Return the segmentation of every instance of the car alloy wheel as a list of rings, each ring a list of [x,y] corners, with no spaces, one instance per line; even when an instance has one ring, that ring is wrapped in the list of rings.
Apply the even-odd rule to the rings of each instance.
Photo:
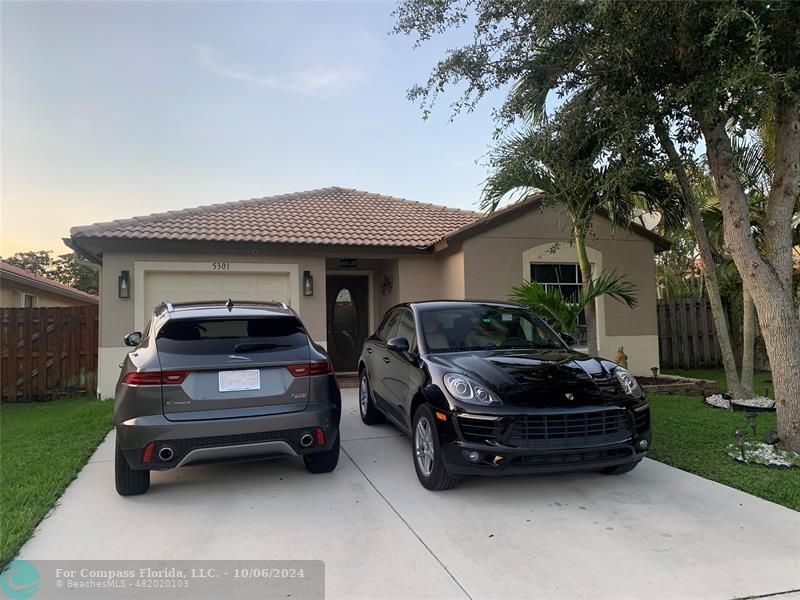
[[[366,374],[362,374],[359,387],[359,396],[360,410],[362,416],[367,415],[369,408],[369,390],[367,378]]]
[[[427,418],[423,417],[418,420],[415,432],[415,454],[418,466],[421,472],[424,477],[430,477],[433,470],[434,462],[434,451],[433,436],[430,423]]]
[[[359,390],[358,394],[359,410],[362,422],[367,425],[373,425],[383,423],[385,419],[382,413],[378,410],[373,401],[369,383],[369,378],[366,370],[362,370],[360,377]]]

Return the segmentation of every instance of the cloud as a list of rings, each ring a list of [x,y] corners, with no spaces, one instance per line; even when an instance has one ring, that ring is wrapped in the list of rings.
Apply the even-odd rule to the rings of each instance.
[[[224,61],[216,50],[207,44],[194,44],[193,48],[201,64],[215,74],[261,87],[306,95],[334,95],[360,82],[363,77],[362,71],[352,67],[313,65],[299,70],[275,74],[261,74],[242,69]]]

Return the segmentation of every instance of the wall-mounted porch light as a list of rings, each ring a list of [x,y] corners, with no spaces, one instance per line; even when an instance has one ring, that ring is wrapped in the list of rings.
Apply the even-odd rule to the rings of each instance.
[[[130,275],[128,270],[122,270],[118,278],[118,297],[121,298],[126,299],[130,297]]]
[[[303,296],[313,296],[314,290],[313,281],[313,277],[310,271],[303,271]]]

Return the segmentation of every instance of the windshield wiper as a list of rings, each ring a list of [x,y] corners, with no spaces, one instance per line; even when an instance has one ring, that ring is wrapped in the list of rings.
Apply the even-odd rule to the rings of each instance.
[[[284,347],[290,347],[289,344],[268,343],[264,342],[261,343],[255,342],[243,343],[237,344],[234,348],[234,352],[244,353],[249,352],[263,350],[270,350]]]

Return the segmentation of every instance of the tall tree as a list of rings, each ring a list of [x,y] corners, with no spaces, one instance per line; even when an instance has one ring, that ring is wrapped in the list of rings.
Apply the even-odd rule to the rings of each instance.
[[[89,293],[97,293],[99,288],[98,271],[83,265],[77,262],[73,253],[68,253],[60,255],[54,259],[51,257],[52,251],[35,251],[19,252],[3,260],[8,263],[36,274],[47,277],[70,287]]]
[[[713,3],[688,0],[549,2],[541,0],[496,0],[488,4],[477,0],[404,0],[397,10],[397,29],[425,40],[447,28],[468,25],[475,27],[471,42],[450,52],[436,66],[427,83],[410,91],[427,106],[449,83],[464,82],[464,93],[454,104],[454,110],[472,107],[489,89],[524,80],[525,93],[512,94],[498,110],[500,120],[512,121],[520,115],[541,112],[549,93],[561,94],[568,105],[576,94],[592,91],[598,112],[613,110],[619,121],[620,137],[652,130],[657,122],[667,122],[678,144],[689,149],[704,141],[708,164],[719,194],[727,247],[756,306],[775,384],[779,436],[785,446],[800,451],[800,320],[792,298],[792,217],[797,209],[800,166],[800,3],[789,0],[721,0]],[[766,120],[775,132],[774,182],[765,206],[765,246],[762,252],[753,240],[745,191],[737,174],[729,128],[745,132]]]
[[[771,142],[769,129],[761,126],[758,131],[747,137],[732,137],[732,144],[736,158],[736,167],[742,186],[746,190],[750,209],[750,226],[753,238],[762,253],[765,249],[763,216],[766,199],[772,184]],[[757,323],[755,306],[751,295],[746,286],[741,284],[742,330],[741,383],[745,396],[752,397],[754,393],[753,386],[755,354],[755,341],[757,333]],[[731,258],[725,248],[724,234],[723,230],[724,222],[717,193],[710,175],[703,173],[702,181],[710,180],[712,185],[700,185],[703,197],[703,216],[714,251],[722,268],[731,264]]]
[[[670,166],[678,181],[682,193],[687,216],[697,243],[701,268],[711,308],[726,377],[727,389],[736,398],[742,398],[745,394],[737,372],[736,363],[732,345],[729,326],[722,301],[710,242],[703,221],[700,206],[695,196],[683,162],[662,119],[657,116],[654,120],[654,130],[662,148],[669,158]]]
[[[50,270],[46,275],[63,284],[88,293],[97,293],[99,288],[98,275],[98,271],[94,269],[84,266],[76,261],[74,253],[68,253],[59,256],[52,261]]]
[[[562,207],[571,219],[571,238],[576,250],[583,290],[587,300],[583,305],[587,331],[588,354],[598,355],[595,296],[588,295],[594,278],[586,247],[595,217],[601,213],[611,219],[613,225],[625,227],[630,224],[633,208],[639,204],[655,207],[672,194],[669,184],[652,169],[647,172],[637,165],[606,152],[601,139],[584,120],[579,127],[559,120],[542,123],[539,128],[507,137],[493,152],[490,159],[491,173],[485,184],[482,207],[490,212],[494,211],[502,199],[510,194],[527,195],[539,190],[544,192],[544,202]]]
[[[32,251],[18,252],[6,258],[2,259],[9,264],[29,271],[38,275],[46,275],[52,261],[51,257],[52,251]]]

